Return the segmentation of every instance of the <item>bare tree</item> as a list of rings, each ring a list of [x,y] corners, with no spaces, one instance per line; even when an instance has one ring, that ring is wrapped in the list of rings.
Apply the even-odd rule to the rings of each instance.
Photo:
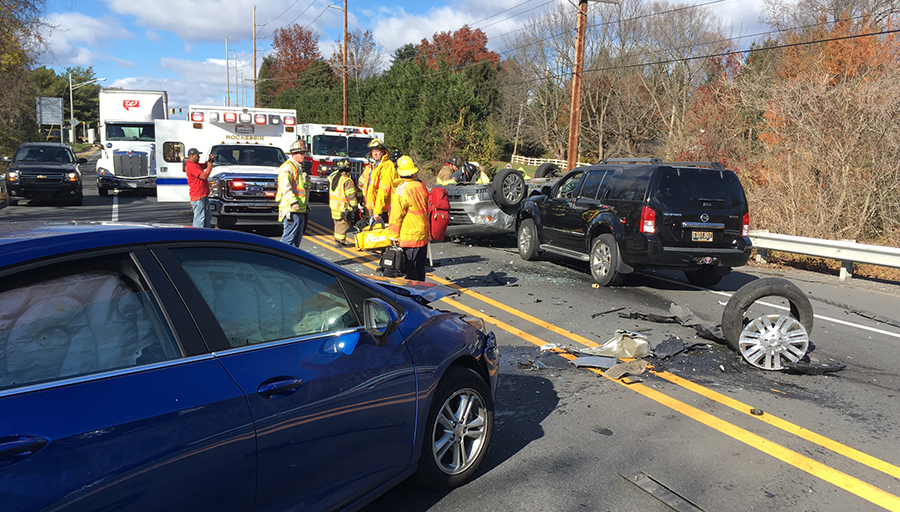
[[[348,76],[360,80],[364,80],[381,72],[385,62],[384,48],[375,41],[372,32],[356,29],[348,34]],[[338,42],[332,46],[332,55],[329,62],[339,75],[343,64],[342,44]]]

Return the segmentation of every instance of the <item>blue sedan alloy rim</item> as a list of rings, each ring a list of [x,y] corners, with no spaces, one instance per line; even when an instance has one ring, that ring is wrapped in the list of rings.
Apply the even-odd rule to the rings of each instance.
[[[432,453],[437,466],[447,475],[456,475],[464,472],[474,464],[485,447],[485,437],[487,430],[487,409],[482,398],[473,388],[463,388],[451,395],[443,404],[434,424],[432,440]]]

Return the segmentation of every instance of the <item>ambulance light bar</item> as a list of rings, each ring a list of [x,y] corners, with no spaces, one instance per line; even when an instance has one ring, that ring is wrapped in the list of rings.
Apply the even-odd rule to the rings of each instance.
[[[191,115],[191,121],[194,122],[203,122],[204,118],[204,116],[202,112],[192,112]]]
[[[267,123],[268,119],[268,117],[264,114],[256,114],[254,117],[254,123],[259,125],[263,125]]]
[[[284,119],[284,124],[287,126],[292,126],[296,125],[296,118],[293,116],[285,116]]]
[[[237,114],[233,112],[226,112],[223,114],[223,118],[224,122],[229,123],[235,123],[237,120]]]

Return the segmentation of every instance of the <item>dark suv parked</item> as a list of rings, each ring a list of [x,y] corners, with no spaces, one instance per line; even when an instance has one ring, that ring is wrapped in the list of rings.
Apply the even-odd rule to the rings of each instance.
[[[589,262],[594,281],[603,286],[619,284],[624,274],[647,268],[683,270],[690,283],[701,286],[713,286],[734,267],[745,265],[750,256],[749,219],[747,200],[738,177],[717,162],[663,162],[658,159],[606,159],[596,165],[576,168],[551,187],[544,187],[540,196],[532,196],[522,203],[516,222],[519,252],[523,259],[532,260],[545,251]]]
[[[72,204],[81,206],[83,200],[82,177],[79,164],[88,163],[85,158],[76,158],[69,146],[61,143],[25,143],[20,145],[11,161],[7,174],[7,202],[9,206],[16,206],[21,199],[62,199]],[[9,157],[3,157],[3,161],[10,162]]]

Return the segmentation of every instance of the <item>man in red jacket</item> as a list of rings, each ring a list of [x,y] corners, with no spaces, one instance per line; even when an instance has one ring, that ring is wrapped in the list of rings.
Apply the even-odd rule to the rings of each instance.
[[[215,155],[211,155],[203,167],[200,163],[200,152],[195,148],[188,149],[185,171],[187,175],[191,205],[193,213],[193,226],[211,228],[211,220],[209,208],[208,196],[210,191],[208,179],[212,169],[212,161]]]

